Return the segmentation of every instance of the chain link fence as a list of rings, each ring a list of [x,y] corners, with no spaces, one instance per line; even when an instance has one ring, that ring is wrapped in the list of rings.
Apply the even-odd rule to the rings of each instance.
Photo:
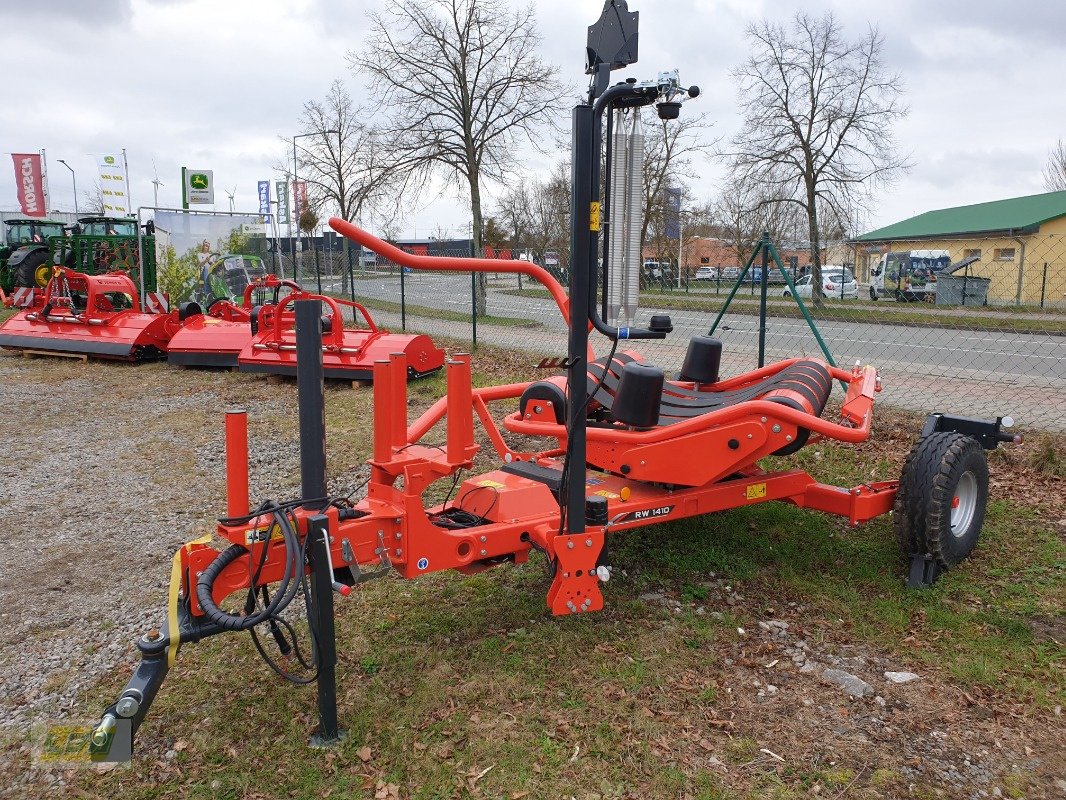
[[[878,403],[921,412],[936,410],[978,416],[1011,415],[1025,428],[1066,431],[1066,236],[1042,236],[1026,240],[976,239],[952,243],[907,242],[829,248],[831,264],[823,268],[821,297],[815,298],[809,266],[784,260],[788,281],[772,263],[767,278],[766,361],[802,356],[826,357],[793,295],[800,294],[832,360],[844,368],[858,362],[877,365],[885,383]],[[318,253],[318,260],[309,252],[299,254],[299,280],[304,286],[351,298],[367,305],[381,325],[530,351],[532,357],[565,355],[566,329],[552,299],[538,283],[510,273],[489,274],[484,278],[485,315],[473,318],[478,279],[464,273],[406,270],[370,254]],[[664,340],[635,342],[633,347],[669,372],[679,369],[690,337],[708,332],[720,315],[714,334],[724,342],[723,375],[756,367],[760,324],[761,258],[742,279],[742,264],[676,263],[641,277],[639,310],[628,324],[645,326],[653,313],[670,313],[675,331]],[[564,265],[550,268],[565,284],[569,273]],[[434,255],[470,256],[468,251],[433,251]],[[594,336],[596,351],[606,352],[608,343]]]

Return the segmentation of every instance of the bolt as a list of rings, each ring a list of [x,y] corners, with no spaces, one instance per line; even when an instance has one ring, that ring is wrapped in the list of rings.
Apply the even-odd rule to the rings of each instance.
[[[748,439],[753,439],[753,434],[750,433],[746,435]]]
[[[778,424],[773,424],[772,429],[773,433],[780,433],[781,431],[781,426]]]
[[[483,543],[487,542],[487,536],[485,535],[481,535],[480,537],[480,541]]]
[[[157,629],[151,629],[145,634],[145,638],[149,641],[158,641],[161,637],[161,632]]]
[[[482,556],[486,556],[487,554],[487,550],[485,549],[481,549],[480,554]]]
[[[395,539],[397,540],[401,540],[402,538],[402,533],[400,532],[396,532],[395,535]]]
[[[585,543],[587,547],[592,547],[593,543],[592,539],[590,538],[585,540]]]
[[[396,548],[395,553],[396,557],[401,557],[403,552],[402,548]]]
[[[534,412],[538,414],[542,413],[543,408],[539,405],[535,405],[537,406],[534,406]]]
[[[577,609],[573,601],[568,601],[567,604],[567,608],[573,612],[576,612]]]
[[[767,417],[763,416],[762,418],[761,416],[761,422],[763,423],[767,422]]]
[[[786,437],[786,441],[791,442],[793,437],[791,435],[787,435]]]
[[[116,703],[116,711],[118,715],[124,718],[131,718],[139,711],[139,702],[136,698],[129,696],[124,696]]]
[[[567,546],[569,550],[574,548],[574,542],[571,540],[567,542]]]

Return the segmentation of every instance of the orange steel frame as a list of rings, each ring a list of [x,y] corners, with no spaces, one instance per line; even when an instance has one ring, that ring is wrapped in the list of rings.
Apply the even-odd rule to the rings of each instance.
[[[447,394],[410,425],[407,418],[406,364],[402,353],[374,364],[374,433],[368,494],[356,507],[365,516],[341,520],[336,506],[320,511],[295,510],[301,536],[307,533],[307,518],[318,512],[328,516],[333,567],[360,565],[390,566],[407,578],[449,569],[471,574],[506,561],[523,563],[534,545],[557,564],[547,603],[556,615],[599,610],[603,604],[596,568],[607,533],[774,500],[845,516],[853,526],[889,511],[894,503],[897,481],[842,488],[821,484],[803,470],[764,472],[754,462],[779,448],[802,426],[825,438],[858,443],[868,438],[878,377],[873,367],[829,371],[848,386],[839,424],[773,402],[755,401],[729,407],[674,425],[645,431],[589,427],[589,464],[610,467],[586,473],[586,492],[607,498],[610,522],[573,536],[560,534],[558,502],[546,485],[497,469],[464,480],[451,506],[488,519],[488,523],[461,529],[439,527],[432,519],[447,507],[424,508],[422,494],[432,483],[471,468],[480,447],[475,440],[474,415],[503,463],[530,461],[548,467],[561,465],[566,432],[542,401],[524,416],[515,411],[504,417],[503,428],[509,432],[555,440],[540,452],[520,452],[509,447],[489,408],[491,403],[519,398],[528,383],[472,389],[469,354],[456,355],[447,365]],[[262,548],[268,548],[258,584],[280,581],[285,565],[285,543],[270,535],[270,516],[239,525],[218,525],[219,537],[250,548],[251,558],[239,558],[224,569],[214,584],[215,602],[249,587],[249,564],[261,564]],[[227,415],[228,514],[236,518],[248,514],[247,423],[243,413]],[[220,552],[208,544],[194,541],[180,550],[183,595],[195,617],[202,614],[195,592],[195,578]],[[649,477],[679,463],[700,476],[700,486],[683,486],[637,479],[637,462]],[[446,428],[445,446],[423,444],[424,437],[442,422]],[[740,384],[766,376],[790,361],[732,379]],[[635,463],[634,470],[624,476],[614,467],[623,461]],[[731,438],[744,443],[732,450],[724,443]]]

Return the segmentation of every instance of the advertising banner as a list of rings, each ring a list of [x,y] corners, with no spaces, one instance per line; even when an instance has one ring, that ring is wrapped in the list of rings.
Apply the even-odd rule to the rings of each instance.
[[[279,225],[286,225],[290,224],[290,198],[288,182],[280,180],[275,182],[276,194],[278,198],[278,217],[277,221]]]
[[[680,223],[681,189],[678,187],[667,187],[665,190],[664,206],[665,204],[665,232],[666,239],[677,241],[680,237]]]
[[[98,155],[99,178],[100,188],[103,205],[103,214],[109,216],[127,216],[130,212],[128,200],[128,190],[121,157],[110,154]]]
[[[294,204],[296,221],[298,222],[302,213],[307,207],[307,184],[303,181],[294,182]]]
[[[20,205],[22,214],[28,217],[42,217],[46,216],[45,199],[43,185],[42,160],[39,153],[30,154],[12,154],[14,167],[18,201]]]
[[[186,203],[191,204],[214,204],[215,200],[214,193],[213,170],[183,168],[183,175]]]
[[[257,216],[244,214],[218,214],[165,210],[156,210],[154,217],[156,237],[157,283],[160,291],[168,293],[171,307],[187,300],[199,302],[203,308],[215,298],[225,297],[242,301],[244,288],[252,281],[267,274],[267,238]]]
[[[269,181],[258,181],[259,213],[264,216],[268,216],[271,212],[270,203],[270,186]]]

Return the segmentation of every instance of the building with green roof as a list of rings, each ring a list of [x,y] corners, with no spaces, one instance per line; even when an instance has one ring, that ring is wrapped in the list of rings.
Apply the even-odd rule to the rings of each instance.
[[[1042,305],[1062,305],[1066,299],[1066,190],[930,211],[866,233],[851,240],[861,274],[868,276],[885,253],[921,250],[947,251],[953,263],[974,257],[967,274],[991,279],[988,302]]]

